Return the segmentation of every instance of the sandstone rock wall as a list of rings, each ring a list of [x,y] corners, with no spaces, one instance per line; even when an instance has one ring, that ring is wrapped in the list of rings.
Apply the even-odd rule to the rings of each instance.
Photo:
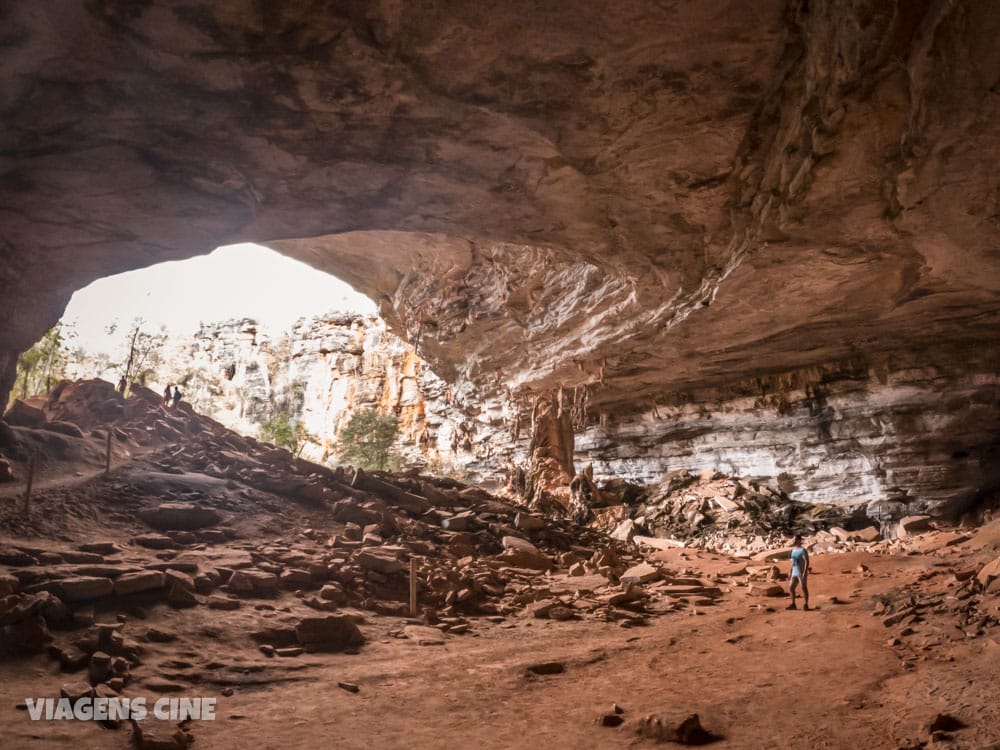
[[[242,433],[257,436],[260,423],[282,412],[299,421],[310,436],[303,455],[319,461],[335,459],[337,438],[355,410],[369,408],[399,417],[401,434],[396,448],[407,464],[445,472],[459,473],[495,483],[512,454],[513,446],[503,439],[509,422],[508,407],[500,398],[459,409],[460,394],[435,375],[411,346],[387,331],[385,323],[376,318],[346,314],[333,314],[325,317],[300,320],[287,335],[271,335],[250,319],[204,324],[190,341],[173,340],[161,379],[179,384],[186,400],[201,412]]]
[[[655,481],[665,470],[684,469],[720,471],[766,482],[787,492],[792,499],[814,503],[853,504],[869,503],[869,514],[878,517],[930,510],[957,513],[981,491],[1000,486],[1000,423],[996,418],[1000,394],[1000,377],[994,371],[957,376],[926,367],[876,376],[866,370],[829,376],[825,381],[803,386],[791,383],[778,393],[736,396],[723,394],[691,404],[660,407],[638,416],[591,426],[576,438],[577,461],[593,463],[596,478],[622,477],[644,483]]]

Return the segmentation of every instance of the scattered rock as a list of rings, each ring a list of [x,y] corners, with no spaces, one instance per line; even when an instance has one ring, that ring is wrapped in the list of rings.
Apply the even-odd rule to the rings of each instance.
[[[114,584],[111,579],[100,577],[78,577],[62,579],[56,583],[56,592],[64,601],[75,602],[101,598],[111,595],[114,590]]]
[[[437,628],[413,625],[404,627],[403,632],[406,638],[416,642],[420,646],[442,645],[446,642],[446,637],[442,631]]]
[[[338,683],[338,687],[352,693],[359,693],[360,687],[356,684],[342,681]]]
[[[138,750],[186,750],[194,741],[193,736],[182,728],[168,722],[148,718],[141,721],[132,720],[133,730],[133,742]]]
[[[329,651],[350,649],[362,645],[365,639],[358,627],[348,615],[329,615],[325,617],[313,617],[303,618],[295,629],[295,636],[300,644],[311,650],[322,650]]]
[[[166,584],[164,574],[159,571],[142,571],[140,572],[123,574],[114,580],[114,594],[119,595],[126,595],[151,590],[164,588]]]
[[[692,714],[679,723],[675,724],[658,716],[647,716],[642,719],[638,731],[643,737],[659,742],[668,741],[688,745],[705,745],[720,738],[703,729],[697,714]]]
[[[630,568],[622,574],[620,579],[622,583],[646,583],[658,580],[661,576],[661,569],[648,563],[641,563]]]
[[[214,509],[188,503],[162,503],[158,507],[138,512],[139,518],[151,527],[159,531],[174,530],[192,531],[219,523],[222,519],[221,515]]]
[[[385,575],[389,575],[401,572],[405,569],[403,563],[399,561],[395,553],[376,548],[363,550],[357,553],[354,558],[354,562],[362,568],[366,570],[372,570]]]
[[[172,607],[178,609],[183,609],[195,607],[200,603],[192,591],[182,586],[175,583],[170,588],[167,598],[167,603]]]

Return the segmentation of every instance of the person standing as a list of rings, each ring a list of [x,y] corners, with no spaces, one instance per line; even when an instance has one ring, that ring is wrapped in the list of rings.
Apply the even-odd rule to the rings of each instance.
[[[168,384],[164,390],[163,397],[162,406],[165,408],[169,408],[172,398],[171,392],[171,388]]]
[[[807,550],[802,545],[802,535],[796,535],[793,540],[793,546],[790,554],[792,565],[790,576],[790,591],[792,602],[786,609],[793,610],[797,609],[796,602],[796,589],[801,583],[804,602],[803,610],[809,611],[809,596],[807,582],[810,561]]]
[[[181,393],[178,387],[174,385],[174,391],[172,399],[173,399],[173,408],[176,409],[182,397]]]

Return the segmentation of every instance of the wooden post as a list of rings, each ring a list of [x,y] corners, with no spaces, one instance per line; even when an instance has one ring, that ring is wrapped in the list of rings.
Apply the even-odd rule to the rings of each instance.
[[[105,475],[110,474],[112,449],[112,438],[113,432],[110,424],[107,429],[106,465]]]
[[[416,561],[415,557],[411,557],[410,560],[409,599],[411,616],[415,617],[417,614],[417,588],[416,565]]]
[[[33,483],[34,474],[36,466],[37,451],[33,451],[29,459],[28,470],[24,500],[24,512],[27,513],[30,507],[30,501]]]

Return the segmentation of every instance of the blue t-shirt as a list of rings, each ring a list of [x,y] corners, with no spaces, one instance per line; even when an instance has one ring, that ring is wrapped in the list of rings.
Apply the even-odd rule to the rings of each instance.
[[[806,554],[806,550],[800,546],[798,547],[794,547],[791,552],[792,568],[792,575],[796,575],[801,576],[804,571],[804,559]]]

